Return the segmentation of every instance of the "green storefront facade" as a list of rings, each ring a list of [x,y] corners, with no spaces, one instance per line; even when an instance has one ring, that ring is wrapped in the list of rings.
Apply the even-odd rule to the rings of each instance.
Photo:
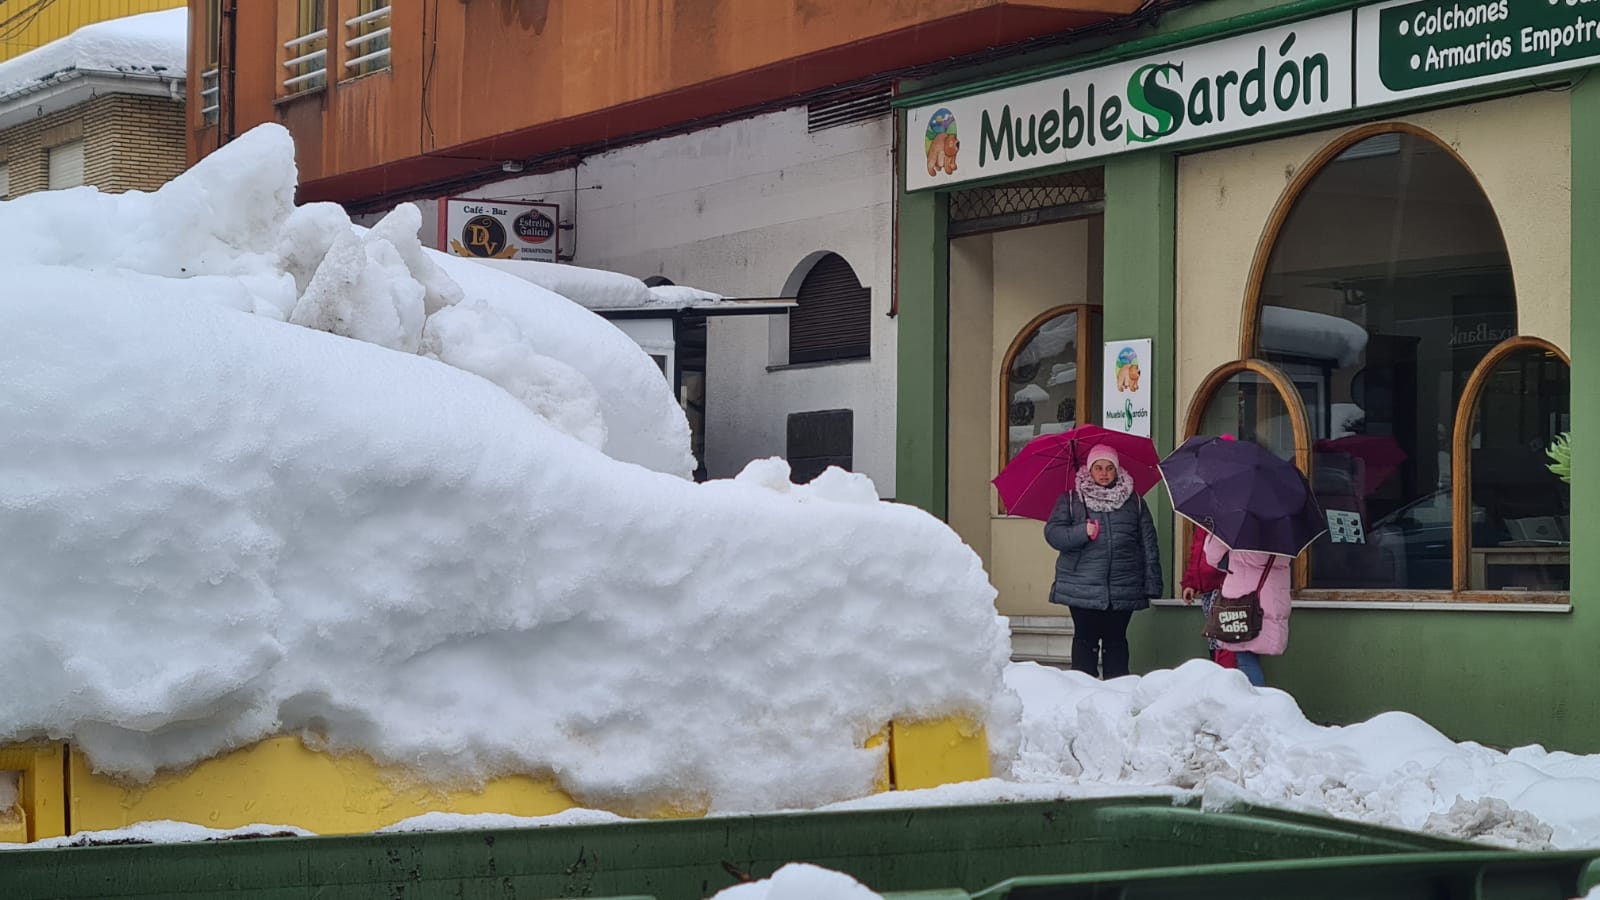
[[[1454,738],[1600,752],[1600,713],[1587,671],[1600,639],[1600,551],[1600,523],[1600,482],[1582,449],[1600,445],[1600,362],[1583,349],[1600,337],[1600,80],[1600,3],[1541,0],[1387,2],[1213,0],[1168,11],[1157,23],[910,85],[897,101],[905,159],[898,202],[898,497],[946,518],[981,555],[1014,624],[1063,614],[1043,602],[1051,556],[1034,521],[1005,516],[986,483],[1026,436],[1102,418],[1111,396],[1102,348],[1145,338],[1149,433],[1164,454],[1190,434],[1239,429],[1302,464],[1347,533],[1341,545],[1316,547],[1300,571],[1288,653],[1266,661],[1268,682],[1290,692],[1315,722],[1351,722],[1394,708],[1416,713]],[[1130,634],[1135,672],[1203,655],[1197,612],[1171,600],[1135,616]],[[1580,452],[1568,489],[1543,471],[1545,441],[1562,432]],[[1174,548],[1185,536],[1156,490],[1170,594],[1175,594]],[[1046,341],[1058,324],[1075,338]]]

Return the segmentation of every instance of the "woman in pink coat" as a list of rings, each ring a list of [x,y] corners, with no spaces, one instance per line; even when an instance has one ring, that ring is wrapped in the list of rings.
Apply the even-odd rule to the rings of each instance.
[[[1232,551],[1213,535],[1205,539],[1204,551],[1207,561],[1216,567],[1224,556],[1228,557],[1227,574],[1221,589],[1221,596],[1235,598],[1244,596],[1261,586],[1259,595],[1263,610],[1263,624],[1260,632],[1254,639],[1225,646],[1235,653],[1237,665],[1253,685],[1264,686],[1265,682],[1258,655],[1282,655],[1288,644],[1288,623],[1291,611],[1290,590],[1290,561],[1286,558],[1254,551]],[[1263,584],[1261,578],[1264,568],[1271,566],[1270,571]]]

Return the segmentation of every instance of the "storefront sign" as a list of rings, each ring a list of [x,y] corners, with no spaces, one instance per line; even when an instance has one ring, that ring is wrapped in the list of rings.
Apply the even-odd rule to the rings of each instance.
[[[1151,399],[1153,375],[1150,369],[1152,358],[1152,339],[1137,339],[1128,341],[1106,341],[1103,376],[1103,427],[1113,430],[1129,432],[1147,437],[1151,436]]]
[[[1600,62],[1600,0],[1424,0],[1381,4],[1359,10],[1357,47],[1360,54],[1357,95],[1358,105],[1368,105],[1493,82],[1552,73]]]
[[[923,151],[906,153],[905,187],[911,192],[1157,146],[1168,146],[1420,96],[1600,64],[1600,0],[1393,0],[1362,8],[977,95],[910,108],[906,113],[907,142]]]
[[[1242,36],[907,111],[908,135],[921,143],[922,154],[907,154],[906,187],[915,190],[1287,122],[1351,107],[1352,43],[1350,14],[1343,13]]]
[[[557,262],[559,238],[559,206],[554,204],[446,198],[441,250],[460,256]]]

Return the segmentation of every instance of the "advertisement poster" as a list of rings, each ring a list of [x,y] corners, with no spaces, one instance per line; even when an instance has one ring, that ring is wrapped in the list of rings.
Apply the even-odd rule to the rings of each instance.
[[[1151,436],[1151,401],[1153,376],[1149,367],[1152,356],[1152,339],[1138,339],[1125,341],[1106,342],[1103,377],[1103,428],[1128,432],[1147,437]]]
[[[530,260],[554,263],[558,261],[560,213],[558,204],[446,198],[440,247],[453,255],[485,258]]]

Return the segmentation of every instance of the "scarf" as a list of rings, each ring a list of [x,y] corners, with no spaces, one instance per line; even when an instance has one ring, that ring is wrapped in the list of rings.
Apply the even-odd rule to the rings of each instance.
[[[1119,470],[1117,479],[1112,485],[1102,486],[1093,481],[1087,468],[1079,468],[1076,479],[1076,489],[1088,509],[1097,512],[1107,512],[1120,508],[1133,494],[1132,478],[1124,471]]]

